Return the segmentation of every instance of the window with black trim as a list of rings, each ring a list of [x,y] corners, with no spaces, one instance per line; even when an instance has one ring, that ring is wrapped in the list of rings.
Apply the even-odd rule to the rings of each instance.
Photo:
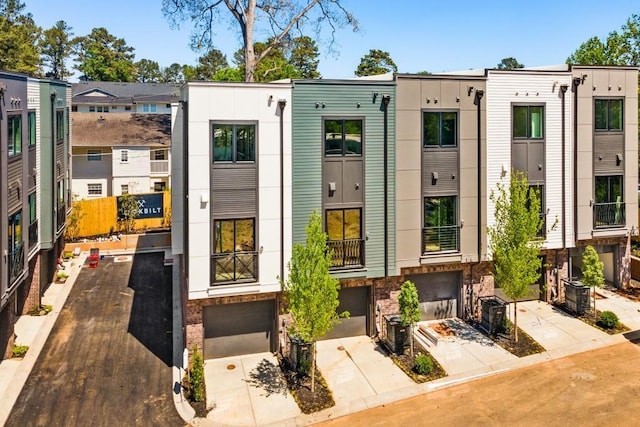
[[[34,111],[29,111],[27,116],[28,120],[28,145],[31,146],[35,146],[36,144],[36,112]]]
[[[622,131],[624,121],[623,116],[623,99],[595,99],[595,131]]]
[[[362,231],[362,209],[358,208],[347,208],[345,209],[327,209],[325,212],[325,224],[327,232],[327,245],[331,253],[331,268],[347,268],[360,267],[364,265],[364,241]]]
[[[18,278],[22,272],[24,265],[23,228],[22,210],[21,210],[8,216],[8,279],[10,285],[12,283]]]
[[[35,192],[28,195],[29,217],[29,247],[33,246],[37,243],[38,239],[38,228],[36,204],[37,199]]]
[[[64,110],[58,109],[60,110],[56,110],[56,141],[61,143],[64,139],[65,130],[64,125]]]
[[[89,184],[87,185],[88,195],[102,195],[102,184],[100,183],[95,183],[93,184]]]
[[[214,234],[213,238],[214,246],[211,265],[212,279],[213,284],[246,281],[257,281],[257,254],[255,242],[255,218],[245,218],[243,219],[226,219],[214,220]]]
[[[527,209],[530,206],[531,194],[535,194],[539,202],[540,209],[539,210],[539,216],[541,223],[540,231],[539,229],[536,237],[546,237],[546,217],[545,198],[544,185],[535,184],[537,185],[529,185],[528,196],[527,204],[528,203]]]
[[[256,124],[223,124],[213,123],[212,128],[213,162],[220,162],[237,163],[244,162],[255,162],[255,138]]]
[[[8,156],[13,156],[22,153],[22,117],[20,114],[8,115],[7,125],[8,133]]]
[[[128,150],[121,150],[121,162],[123,163],[127,163],[129,160],[128,154]]]
[[[351,119],[330,119],[324,121],[325,145],[325,156],[362,156],[362,151],[363,125],[363,120]]]
[[[454,111],[445,111],[441,112],[431,111],[423,111],[423,147],[454,147],[458,145],[457,124],[458,113]]]
[[[438,197],[424,197],[424,217],[423,240],[423,253],[431,253],[451,251],[459,251],[459,245],[460,227],[458,223],[458,217],[457,196],[440,196]]]
[[[608,176],[595,176],[595,190],[594,217],[594,228],[601,228],[625,226],[625,213],[624,194],[623,190],[624,184],[624,179],[623,175],[612,175]]]
[[[540,105],[514,105],[512,112],[512,135],[514,139],[544,139],[544,106]]]

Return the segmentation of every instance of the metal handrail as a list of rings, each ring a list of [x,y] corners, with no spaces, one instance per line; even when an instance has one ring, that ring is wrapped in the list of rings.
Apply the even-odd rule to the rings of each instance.
[[[211,283],[216,285],[225,283],[236,282],[257,281],[257,269],[258,251],[238,251],[240,252],[222,253],[216,253],[211,255]]]
[[[621,202],[611,202],[607,203],[595,203],[593,207],[593,214],[594,228],[603,228],[620,227],[625,225],[625,205]]]
[[[456,225],[451,226],[423,227],[422,242],[423,253],[447,252],[460,250],[459,244],[460,240],[460,226]]]
[[[330,268],[351,268],[364,266],[364,239],[347,239],[343,240],[327,240],[327,246],[331,254],[331,264]]]

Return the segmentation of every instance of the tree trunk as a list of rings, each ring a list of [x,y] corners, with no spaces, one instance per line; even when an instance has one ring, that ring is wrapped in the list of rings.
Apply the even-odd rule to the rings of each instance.
[[[593,290],[593,298],[594,306],[593,310],[594,320],[595,321],[597,322],[597,318],[596,301],[596,288],[594,285]]]
[[[514,326],[513,324],[514,330],[514,337],[516,344],[518,341],[518,335],[517,316],[517,301],[518,300],[514,299]]]
[[[409,326],[410,344],[410,354],[412,360],[414,356],[414,345],[413,328],[413,324],[410,324]]]
[[[255,13],[256,0],[250,0],[247,8],[245,12],[245,23],[244,40],[245,46],[244,50],[245,56],[245,82],[254,82],[255,80],[256,59],[255,55],[253,37]]]
[[[312,358],[311,371],[311,391],[312,395],[314,395],[315,387],[315,376],[316,354],[316,345],[315,340],[311,345]]]

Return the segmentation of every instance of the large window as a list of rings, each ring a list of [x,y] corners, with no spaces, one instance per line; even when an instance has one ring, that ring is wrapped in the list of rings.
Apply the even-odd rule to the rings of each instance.
[[[8,221],[8,279],[10,284],[14,282],[22,272],[24,265],[23,235],[22,234],[23,231],[22,210],[9,216]]]
[[[102,159],[102,154],[101,150],[95,150],[89,149],[87,152],[87,161],[101,161]]]
[[[546,213],[545,202],[544,185],[529,185],[529,195],[528,204],[532,194],[536,195],[539,202],[539,217],[541,221],[541,227],[537,234],[538,237],[546,237]]]
[[[213,158],[214,162],[255,162],[255,124],[212,124],[212,130]]]
[[[457,146],[457,112],[439,112],[425,111],[423,114],[423,143],[424,147],[453,147]]]
[[[35,146],[36,144],[36,112],[34,111],[29,111],[28,114],[28,145],[31,146]]]
[[[57,142],[62,142],[64,138],[65,131],[64,124],[65,123],[64,118],[64,110],[58,109],[60,110],[56,110],[56,138]]]
[[[214,220],[214,249],[212,259],[212,282],[217,283],[244,281],[257,281],[257,253],[255,249],[255,218],[246,219]]]
[[[324,120],[325,144],[325,156],[362,156],[363,120],[332,120]]]
[[[423,252],[428,253],[459,250],[459,227],[457,217],[457,196],[445,196],[441,197],[424,197],[424,218],[423,241]]]
[[[38,228],[36,204],[36,194],[35,192],[28,195],[29,215],[29,247],[33,246],[37,243],[38,239]]]
[[[544,106],[529,106],[515,105],[513,108],[513,113],[512,117],[513,123],[513,138],[544,139]]]
[[[148,113],[153,113],[157,112],[157,104],[145,103],[143,105],[143,112]]]
[[[14,115],[9,115],[7,123],[8,133],[8,156],[11,156],[19,154],[22,152],[22,116],[18,114]]]
[[[340,268],[359,267],[364,265],[364,241],[362,237],[362,212],[360,208],[354,209],[335,209],[327,210],[325,219],[327,234],[327,245],[331,252],[331,268]]]
[[[100,183],[96,183],[92,184],[88,184],[88,195],[96,195],[101,196],[102,194],[102,184]]]
[[[595,131],[622,131],[623,123],[623,99],[595,99]]]
[[[625,225],[625,209],[623,195],[623,175],[617,175],[613,176],[595,176],[594,227],[601,228],[621,226]]]

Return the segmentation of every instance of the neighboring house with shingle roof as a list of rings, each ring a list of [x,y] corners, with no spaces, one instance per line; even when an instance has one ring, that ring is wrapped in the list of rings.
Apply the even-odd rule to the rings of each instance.
[[[128,193],[144,193],[167,190],[170,186],[171,104],[177,101],[178,85],[170,84],[111,82],[81,82],[73,85],[72,118],[74,133],[73,158],[73,193],[80,198],[90,198],[122,195]]]

